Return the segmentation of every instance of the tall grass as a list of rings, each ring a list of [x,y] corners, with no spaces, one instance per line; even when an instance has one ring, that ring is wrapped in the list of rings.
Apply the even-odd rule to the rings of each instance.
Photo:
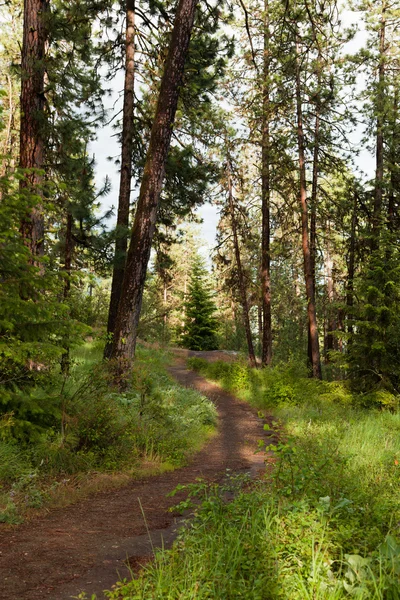
[[[217,486],[206,488],[203,502],[191,524],[187,526],[172,551],[158,554],[154,563],[146,567],[139,578],[121,585],[109,598],[130,600],[159,599],[174,600],[243,598],[257,600],[336,600],[348,598],[383,600],[400,599],[400,413],[362,408],[366,398],[354,397],[341,383],[329,384],[310,381],[296,365],[253,372],[243,365],[209,364],[192,360],[192,365],[263,410],[268,406],[274,417],[272,436],[281,440],[274,447],[274,463],[263,480],[243,486],[232,502],[227,503],[222,489]]]
[[[52,397],[52,406],[57,406],[47,427],[37,428],[32,438],[14,436],[12,415],[8,415],[0,434],[0,521],[14,523],[19,521],[25,509],[40,507],[59,492],[64,481],[69,482],[71,474],[76,478],[92,471],[107,473],[142,471],[141,464],[151,464],[150,471],[157,465],[160,471],[182,465],[190,454],[203,443],[213,429],[216,421],[216,410],[211,402],[194,390],[188,390],[180,386],[167,374],[168,355],[139,347],[132,375],[132,385],[128,392],[120,393],[111,386],[106,366],[101,361],[102,347],[95,343],[78,348],[73,355],[73,367],[69,378],[54,377],[54,388],[35,392]],[[45,402],[39,410],[45,410]]]

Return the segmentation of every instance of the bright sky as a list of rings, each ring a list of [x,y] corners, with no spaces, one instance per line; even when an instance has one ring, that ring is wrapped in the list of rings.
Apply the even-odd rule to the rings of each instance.
[[[114,132],[111,125],[101,128],[98,132],[97,140],[90,145],[90,155],[94,155],[96,160],[96,178],[99,188],[107,175],[111,183],[111,192],[102,202],[102,208],[106,210],[113,206],[115,207],[115,216],[118,203],[119,177],[119,170],[113,161],[108,160],[108,156],[119,157],[120,153],[120,148],[117,137]],[[218,219],[217,208],[208,203],[198,209],[198,214],[203,220],[201,227],[201,234],[207,244],[213,247],[215,243],[216,234],[216,230]],[[123,78],[120,73],[113,83],[113,87],[115,91],[112,95],[106,102],[106,106],[110,111],[110,117],[121,109],[122,105],[122,98],[118,99],[118,90],[122,89],[123,83]]]
[[[96,177],[99,188],[107,174],[111,182],[111,192],[103,201],[102,206],[105,210],[113,206],[117,208],[119,179],[118,167],[113,162],[108,160],[108,156],[119,157],[120,149],[117,138],[111,126],[106,126],[99,130],[97,140],[91,144],[90,153],[96,157]],[[215,245],[216,231],[218,216],[217,208],[208,203],[198,209],[198,214],[203,220],[201,227],[201,233],[208,246],[207,252]],[[374,172],[374,157],[365,149],[361,147],[362,125],[349,134],[352,142],[361,152],[356,160],[356,164],[359,169],[370,174]],[[347,26],[357,22],[359,26],[359,30],[352,42],[345,47],[345,52],[352,53],[360,49],[365,42],[366,34],[358,22],[359,15],[346,10],[343,14],[343,22]],[[123,78],[121,71],[115,79],[112,86],[115,91],[105,104],[110,112],[110,117],[121,110],[122,98],[118,98],[118,92],[123,88]],[[357,85],[363,86],[362,78]]]

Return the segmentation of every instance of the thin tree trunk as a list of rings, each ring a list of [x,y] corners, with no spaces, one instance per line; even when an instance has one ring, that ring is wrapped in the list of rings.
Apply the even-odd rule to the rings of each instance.
[[[353,333],[353,316],[352,312],[354,304],[354,287],[355,265],[356,234],[357,220],[357,193],[354,191],[354,197],[352,214],[349,251],[347,286],[346,298],[347,312],[347,332],[352,335]],[[351,345],[352,340],[350,336],[349,345]]]
[[[395,193],[398,189],[399,181],[399,175],[398,170],[399,168],[396,153],[396,146],[398,143],[398,125],[397,127],[398,115],[399,91],[396,86],[394,93],[393,108],[393,124],[390,154],[390,187],[388,207],[388,225],[389,229],[392,233],[395,231],[396,217],[396,210]]]
[[[242,265],[235,212],[233,196],[233,191],[231,169],[229,158],[228,157],[227,170],[227,178],[228,194],[229,210],[234,243],[235,257],[239,283],[239,292],[243,315],[243,322],[245,330],[250,366],[255,367],[256,365],[256,361],[252,337],[249,314],[249,307],[243,270]]]
[[[326,312],[327,314],[326,322],[325,351],[325,362],[330,363],[330,352],[334,350],[334,339],[333,332],[336,327],[335,321],[333,317],[332,305],[334,301],[334,296],[335,292],[334,288],[333,269],[333,262],[330,249],[330,240],[329,242],[330,226],[328,222],[327,234],[328,238],[326,243],[325,260],[325,274],[326,278],[327,300]]]
[[[316,104],[316,110],[314,136],[313,168],[312,181],[310,220],[310,253],[311,269],[313,284],[313,290],[314,294],[313,299],[314,305],[316,300],[315,296],[316,284],[316,254],[317,232],[316,225],[317,211],[318,189],[319,159],[320,125],[320,113],[321,109],[319,96],[321,83],[321,75],[319,67],[318,76],[318,96]],[[308,326],[308,359],[311,369],[313,364],[312,355],[312,338],[310,328]]]
[[[2,170],[3,175],[7,172],[9,165],[9,160],[13,161],[12,160],[13,142],[13,138],[12,131],[14,127],[14,123],[15,107],[13,101],[13,89],[12,80],[9,74],[7,74],[8,94],[8,108],[9,112],[7,122],[4,138],[3,153],[7,158],[4,162]]]
[[[43,169],[44,159],[43,119],[45,102],[44,87],[46,42],[48,34],[46,21],[49,5],[49,0],[24,0],[24,14],[23,37],[21,61],[21,89],[20,106],[21,112],[20,135],[20,168],[25,169],[31,169],[20,182],[21,193],[41,195],[42,176],[37,170]],[[39,264],[36,258],[43,254],[44,246],[44,223],[43,208],[40,203],[31,207],[29,213],[22,221],[20,227],[21,235],[30,251],[32,264]]]
[[[129,229],[130,199],[132,171],[132,153],[134,126],[134,91],[135,69],[135,0],[127,0],[126,7],[125,69],[122,137],[121,150],[121,164],[115,249],[111,291],[107,330],[107,341],[104,351],[104,358],[110,358],[112,351],[112,341],[121,293],[124,275]]]
[[[308,215],[306,182],[305,148],[301,94],[300,67],[300,42],[297,35],[296,42],[296,96],[297,118],[298,143],[299,165],[300,193],[300,199],[302,223],[302,242],[305,280],[307,300],[308,326],[310,332],[311,344],[312,366],[312,373],[313,377],[320,379],[322,378],[318,332],[315,304],[315,294],[313,282],[308,229]]]
[[[64,287],[63,294],[64,302],[68,300],[70,295],[71,283],[72,252],[73,248],[72,229],[73,221],[72,214],[68,210],[66,217],[65,237],[64,244],[64,261],[63,270],[65,279],[64,280]],[[70,361],[69,336],[67,334],[64,340],[64,352],[61,358],[61,371],[65,376],[69,376]]]
[[[386,0],[382,0],[381,24],[379,34],[379,59],[378,80],[377,103],[376,107],[377,111],[376,134],[376,170],[372,229],[372,239],[371,244],[372,250],[377,250],[379,243],[379,237],[381,226],[381,218],[383,198],[384,153],[384,110],[385,92],[384,88],[385,80],[385,48],[386,26]]]
[[[272,336],[271,313],[271,287],[270,264],[270,88],[269,84],[270,72],[270,57],[269,4],[269,0],[264,0],[264,45],[263,68],[263,113],[262,136],[262,247],[261,251],[262,255],[261,274],[263,328],[262,341],[262,366],[270,365],[272,361]]]
[[[183,77],[185,61],[188,51],[190,38],[193,26],[195,11],[197,0],[179,0],[167,58],[161,84],[157,106],[148,149],[126,263],[125,272],[113,340],[112,357],[118,360],[120,374],[125,377],[134,357],[137,333],[148,261],[149,260],[166,163],[179,96],[179,89]]]
[[[163,282],[163,308],[164,312],[163,319],[163,341],[165,345],[167,342],[168,314],[167,308],[168,304],[168,289],[167,274],[165,271],[162,278]]]

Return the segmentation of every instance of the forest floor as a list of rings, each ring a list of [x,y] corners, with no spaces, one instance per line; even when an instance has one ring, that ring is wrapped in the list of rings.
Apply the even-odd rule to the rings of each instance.
[[[130,578],[129,564],[134,571],[151,558],[156,547],[169,547],[176,535],[176,530],[182,520],[168,510],[186,496],[182,491],[172,498],[167,496],[179,484],[193,483],[199,478],[209,481],[222,481],[228,469],[232,473],[250,472],[253,477],[263,470],[265,460],[261,454],[255,454],[258,440],[264,437],[263,423],[253,408],[185,367],[185,350],[176,353],[174,365],[170,369],[171,374],[184,386],[193,387],[210,398],[216,405],[219,417],[217,434],[193,457],[187,466],[164,474],[140,480],[134,480],[125,487],[112,491],[103,492],[62,509],[56,509],[21,526],[0,526],[0,600],[69,600],[84,591],[90,596],[95,593],[99,599],[104,598],[103,589],[110,589],[117,579]],[[189,353],[211,360],[229,359],[229,355],[215,352]],[[269,444],[277,441],[269,438]]]

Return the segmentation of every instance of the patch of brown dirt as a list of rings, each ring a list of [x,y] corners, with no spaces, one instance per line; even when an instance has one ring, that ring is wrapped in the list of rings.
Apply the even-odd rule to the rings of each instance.
[[[48,515],[14,528],[0,526],[0,599],[5,600],[68,600],[85,590],[89,597],[94,593],[104,599],[102,590],[111,588],[118,578],[130,577],[126,559],[134,566],[144,563],[145,559],[152,556],[154,547],[170,546],[175,536],[175,531],[179,523],[167,509],[178,502],[184,495],[168,498],[167,494],[179,484],[191,483],[200,477],[210,481],[222,480],[227,469],[236,472],[247,470],[254,475],[264,469],[262,455],[254,454],[258,440],[263,437],[263,424],[249,406],[187,369],[180,359],[170,372],[181,384],[198,389],[216,403],[219,416],[218,434],[193,458],[188,466],[159,476],[132,482],[122,489],[99,493],[92,497],[66,508],[53,510]]]

